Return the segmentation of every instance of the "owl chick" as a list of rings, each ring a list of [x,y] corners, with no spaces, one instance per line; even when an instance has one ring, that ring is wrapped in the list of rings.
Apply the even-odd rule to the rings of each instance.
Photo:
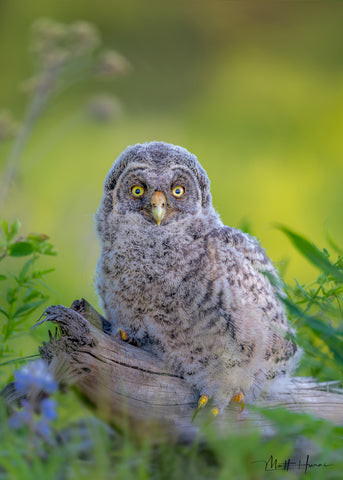
[[[254,238],[236,229],[224,226],[212,205],[209,179],[195,156],[182,147],[160,142],[152,142],[128,147],[113,164],[105,180],[103,197],[96,215],[96,226],[101,245],[101,254],[98,262],[96,286],[104,312],[114,329],[121,329],[142,348],[156,355],[171,365],[175,371],[197,390],[202,400],[212,398],[217,412],[226,407],[231,399],[242,391],[247,400],[253,400],[267,382],[288,370],[297,348],[288,337],[291,332],[280,297],[282,292],[278,275],[270,260]]]

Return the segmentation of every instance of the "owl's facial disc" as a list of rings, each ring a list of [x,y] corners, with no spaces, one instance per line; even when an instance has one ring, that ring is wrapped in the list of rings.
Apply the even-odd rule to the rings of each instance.
[[[152,196],[150,201],[151,205],[151,213],[153,218],[157,223],[157,225],[160,225],[161,221],[162,221],[166,214],[166,198],[164,194],[160,191],[156,191]]]
[[[174,224],[191,215],[197,214],[201,209],[201,192],[196,179],[190,171],[180,166],[175,167],[143,165],[130,165],[123,171],[112,192],[112,207],[115,214],[122,215],[130,214],[141,215],[141,218],[135,217],[137,221],[143,219],[153,225],[161,227]]]

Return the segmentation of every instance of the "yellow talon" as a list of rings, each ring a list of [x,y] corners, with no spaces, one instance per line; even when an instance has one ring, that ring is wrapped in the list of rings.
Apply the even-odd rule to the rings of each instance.
[[[209,397],[208,395],[204,394],[205,395],[201,395],[200,400],[199,398],[197,409],[196,409],[192,418],[193,421],[201,408],[202,408],[208,403]]]
[[[198,409],[201,408],[202,408],[208,403],[209,397],[208,395],[204,394],[203,396],[202,394],[198,402]]]
[[[130,340],[129,339],[129,338],[126,332],[121,328],[119,328],[118,331],[119,336],[121,340],[126,341]]]
[[[219,408],[215,407],[213,409],[212,407],[211,413],[215,416],[217,416],[219,413]]]
[[[241,411],[243,411],[245,407],[244,398],[244,396],[242,392],[240,392],[236,395],[235,395],[231,398],[231,402],[235,402],[240,404],[241,406]]]
[[[241,403],[244,397],[242,392],[237,393],[239,394],[233,396],[231,400],[232,401],[234,401],[238,403]]]

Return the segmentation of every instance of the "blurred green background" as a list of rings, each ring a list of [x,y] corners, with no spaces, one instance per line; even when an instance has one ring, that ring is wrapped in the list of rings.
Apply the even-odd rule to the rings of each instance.
[[[309,282],[315,272],[296,252],[282,233],[272,227],[273,222],[281,222],[302,233],[322,247],[327,246],[326,231],[342,246],[343,168],[343,32],[343,4],[329,1],[249,2],[206,1],[172,2],[128,0],[124,2],[70,0],[66,1],[36,0],[30,3],[19,0],[0,0],[0,106],[12,111],[18,122],[23,118],[28,97],[20,86],[34,71],[34,60],[28,49],[30,25],[42,16],[67,23],[82,19],[93,22],[100,31],[104,46],[123,54],[131,66],[129,73],[107,82],[85,81],[58,98],[41,117],[22,157],[17,179],[0,214],[8,219],[19,217],[23,224],[23,232],[36,231],[49,234],[60,255],[48,261],[57,271],[49,276],[49,285],[57,292],[52,301],[68,305],[76,298],[85,297],[96,307],[97,301],[93,286],[94,271],[99,251],[98,243],[94,232],[93,217],[101,198],[103,180],[113,161],[128,144],[154,140],[162,140],[184,146],[197,155],[211,178],[214,203],[225,224],[238,227],[248,225],[283,272],[287,281]],[[84,108],[90,96],[99,92],[107,92],[116,95],[121,105],[121,114],[109,122],[93,122]],[[0,145],[0,167],[4,164],[9,145]]]

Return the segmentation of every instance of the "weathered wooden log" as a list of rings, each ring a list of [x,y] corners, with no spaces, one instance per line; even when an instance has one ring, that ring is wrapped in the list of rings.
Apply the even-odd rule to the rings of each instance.
[[[40,347],[40,355],[49,362],[62,354],[64,363],[74,372],[74,383],[80,393],[94,405],[101,417],[109,421],[119,429],[128,428],[138,434],[155,429],[155,435],[174,435],[186,441],[191,440],[197,431],[191,420],[197,402],[196,395],[182,378],[177,375],[165,364],[153,355],[117,338],[104,333],[105,319],[85,300],[75,301],[71,307],[53,306],[46,310],[45,317],[39,324],[48,321],[58,324],[61,336],[52,338]],[[57,379],[63,382],[63,378]]]
[[[37,326],[47,321],[57,324],[59,328],[59,335],[50,335],[50,341],[44,343],[40,348],[40,355],[51,364],[59,383],[73,383],[81,394],[96,407],[98,414],[119,429],[128,428],[138,434],[144,434],[148,428],[158,439],[159,436],[176,437],[184,441],[192,441],[197,431],[197,423],[210,417],[210,408],[205,408],[199,413],[196,423],[192,422],[192,417],[197,405],[197,393],[167,365],[155,356],[143,350],[104,332],[109,330],[109,324],[89,303],[83,300],[74,302],[70,309],[60,305],[47,308],[44,319],[39,322]],[[264,393],[255,405],[269,408],[284,407],[295,412],[307,412],[317,417],[327,419],[338,424],[343,424],[343,396],[340,390],[332,391],[336,382],[320,383],[310,378],[295,377],[277,381],[269,391]],[[239,408],[232,406],[211,422],[221,428],[248,428],[258,426],[265,435],[272,431],[270,423],[247,406],[241,413]],[[13,395],[13,390],[9,386],[8,391]]]

